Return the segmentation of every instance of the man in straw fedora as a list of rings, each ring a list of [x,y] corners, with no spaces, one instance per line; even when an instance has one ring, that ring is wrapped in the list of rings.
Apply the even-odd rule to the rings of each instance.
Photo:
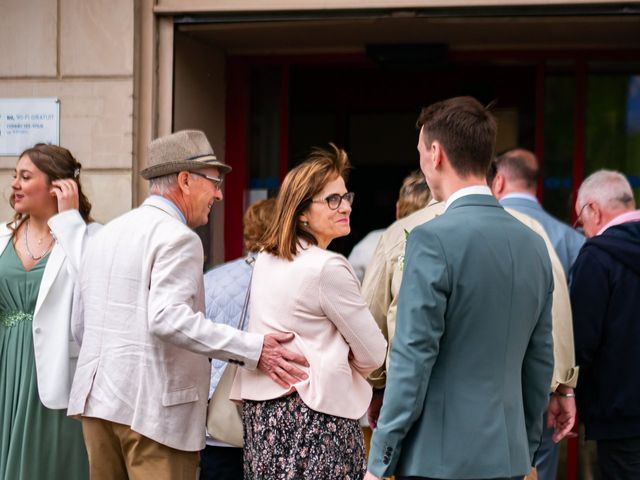
[[[280,346],[293,338],[288,334],[262,335],[242,332],[227,326],[213,323],[204,316],[203,251],[200,239],[191,229],[207,223],[212,205],[223,198],[221,187],[223,176],[232,169],[217,159],[205,135],[201,131],[187,130],[158,138],[150,144],[150,166],[140,173],[150,184],[151,196],[139,207],[110,222],[90,241],[81,265],[72,331],[81,347],[67,414],[81,416],[92,479],[195,479],[197,474],[198,454],[205,444],[205,420],[210,368],[207,357],[219,358],[252,369],[259,368],[285,387],[307,376],[292,364],[306,365],[305,359]]]

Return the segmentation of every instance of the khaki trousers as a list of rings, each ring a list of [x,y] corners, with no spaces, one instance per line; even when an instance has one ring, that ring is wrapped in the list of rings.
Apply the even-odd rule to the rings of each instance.
[[[190,452],[174,449],[159,443],[131,430],[129,426],[91,417],[82,417],[83,433],[88,454],[91,480],[197,480],[199,459],[198,452]]]

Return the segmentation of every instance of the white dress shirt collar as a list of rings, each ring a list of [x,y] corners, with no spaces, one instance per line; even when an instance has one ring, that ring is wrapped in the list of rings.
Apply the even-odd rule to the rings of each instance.
[[[456,200],[464,196],[473,195],[487,195],[492,196],[492,193],[489,187],[485,185],[473,185],[475,186],[465,187],[460,189],[453,193],[447,200],[445,206],[444,211],[446,211],[451,204]]]

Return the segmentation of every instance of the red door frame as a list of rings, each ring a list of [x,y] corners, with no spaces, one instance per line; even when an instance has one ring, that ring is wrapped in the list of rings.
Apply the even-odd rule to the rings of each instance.
[[[243,254],[243,217],[245,206],[245,191],[249,182],[248,167],[248,147],[249,95],[250,87],[249,64],[245,59],[238,57],[231,57],[227,60],[226,69],[227,84],[225,120],[226,124],[225,160],[234,170],[225,177],[224,228],[225,261],[239,257]]]
[[[584,177],[585,134],[586,116],[587,76],[587,63],[585,59],[581,59],[576,62],[575,71],[575,97],[574,114],[573,137],[573,158],[572,162],[573,166],[572,197],[572,205],[575,205],[577,191]],[[575,221],[577,216],[575,209],[572,208],[572,221]]]

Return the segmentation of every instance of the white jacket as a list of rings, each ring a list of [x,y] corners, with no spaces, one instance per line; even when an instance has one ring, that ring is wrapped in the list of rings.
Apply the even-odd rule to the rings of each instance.
[[[84,246],[89,235],[99,229],[100,225],[96,223],[87,225],[77,210],[69,210],[53,216],[48,223],[57,241],[51,252],[43,274],[33,318],[33,338],[38,388],[40,399],[48,409],[67,409],[70,389],[78,354],[78,346],[71,336],[70,327],[74,281]],[[0,253],[3,252],[11,239],[11,231],[4,222],[0,227]]]
[[[84,255],[79,276],[79,308],[75,310],[72,328],[81,348],[71,393],[68,414],[94,417],[130,426],[132,430],[167,446],[185,451],[195,451],[203,448],[205,441],[205,422],[210,366],[207,357],[222,358],[254,369],[261,354],[263,335],[240,332],[228,326],[213,323],[204,316],[203,259],[202,245],[198,235],[181,222],[176,211],[160,199],[151,196],[139,207],[110,222],[93,238]]]

